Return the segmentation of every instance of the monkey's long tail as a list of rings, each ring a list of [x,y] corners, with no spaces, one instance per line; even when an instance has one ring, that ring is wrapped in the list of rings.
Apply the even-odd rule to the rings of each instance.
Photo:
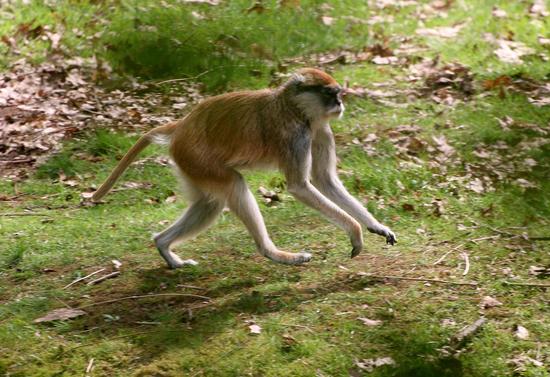
[[[174,131],[179,122],[173,122],[165,125],[154,128],[145,134],[131,147],[105,181],[94,193],[92,197],[92,201],[96,202],[100,200],[104,195],[108,193],[118,179],[140,152],[153,142],[156,138],[170,136]]]

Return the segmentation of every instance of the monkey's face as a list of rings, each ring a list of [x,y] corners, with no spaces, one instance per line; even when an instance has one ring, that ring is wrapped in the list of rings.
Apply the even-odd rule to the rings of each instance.
[[[312,118],[322,117],[323,118],[340,118],[343,114],[345,108],[342,101],[342,97],[343,91],[341,87],[337,85],[304,85],[299,88],[299,95],[297,96],[299,100],[299,104],[305,111],[308,116]]]

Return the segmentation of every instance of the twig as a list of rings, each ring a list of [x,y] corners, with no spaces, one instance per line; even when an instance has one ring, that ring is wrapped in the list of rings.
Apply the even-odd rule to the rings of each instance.
[[[179,284],[178,283],[177,287],[193,289],[200,290],[205,290],[205,288],[200,287],[191,285]]]
[[[112,303],[121,301],[137,299],[156,297],[189,297],[198,298],[209,301],[212,299],[209,297],[199,295],[179,293],[162,293],[158,294],[138,295],[127,296],[115,299],[97,302],[85,305],[79,307],[79,309],[100,305]]]
[[[154,330],[150,330],[137,332],[130,334],[122,335],[109,338],[102,338],[97,341],[93,341],[81,344],[70,348],[64,351],[61,351],[62,355],[70,352],[76,349],[89,346],[94,345],[102,341],[109,341],[126,338],[136,336],[147,334],[158,331],[158,329],[152,329]]]
[[[412,277],[394,276],[386,276],[367,274],[369,273],[357,273],[361,276],[365,276],[377,279],[385,279],[406,280],[428,282],[448,284],[455,285],[459,285],[478,286],[478,284],[474,282],[456,282],[437,279],[419,278]]]
[[[477,243],[479,241],[494,239],[500,238],[500,235],[496,235],[492,236],[487,236],[474,239],[469,240],[470,242]]]
[[[542,236],[540,237],[527,237],[531,240],[542,241],[546,241],[550,240],[550,236]]]
[[[525,286],[538,287],[545,288],[550,287],[550,284],[531,283],[523,282],[515,282],[503,281],[504,284],[514,286]]]
[[[13,213],[0,213],[0,217],[7,217],[26,216],[51,216],[48,214],[44,213],[24,212],[15,212]]]
[[[467,253],[466,252],[462,252],[461,255],[465,262],[465,266],[464,270],[462,274],[464,277],[469,272],[470,266],[469,257]]]
[[[307,326],[294,324],[281,323],[279,324],[283,326],[292,327],[301,328],[306,330],[313,334],[315,333],[311,328]]]
[[[36,160],[33,158],[24,158],[26,159],[8,160],[0,160],[0,164],[8,165],[13,164],[26,163],[33,162]]]
[[[486,323],[487,319],[485,317],[481,317],[473,323],[467,326],[457,333],[451,338],[450,344],[453,349],[456,350],[460,349],[468,339],[480,330],[482,326]]]
[[[108,279],[118,276],[120,273],[120,271],[116,271],[114,272],[113,272],[98,278],[87,283],[87,285],[93,285],[101,282]]]
[[[102,269],[95,271],[83,277],[76,279],[67,285],[62,288],[63,289],[69,288],[71,286],[77,283],[105,270],[105,268],[102,268]]]
[[[85,373],[88,374],[90,373],[93,367],[94,359],[95,358],[91,358],[89,361],[89,362],[86,369]]]
[[[434,261],[433,265],[436,265],[442,262],[449,254],[465,245],[461,244],[453,248],[446,253],[435,262]]]

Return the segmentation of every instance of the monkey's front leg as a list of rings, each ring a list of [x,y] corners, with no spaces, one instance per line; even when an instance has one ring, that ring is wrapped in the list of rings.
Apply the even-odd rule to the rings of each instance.
[[[352,245],[351,258],[357,256],[362,250],[363,246],[363,242],[361,225],[353,218],[335,204],[325,197],[312,185],[306,181],[296,182],[288,181],[288,191],[299,200],[305,204],[319,211],[347,232],[350,238]]]
[[[361,223],[367,227],[370,232],[384,236],[387,243],[392,245],[397,242],[396,236],[390,228],[382,224],[355,198],[349,193],[339,179],[336,170],[336,158],[334,138],[328,123],[316,130],[312,144],[312,176],[313,184],[326,196]]]
[[[386,238],[386,243],[393,245],[397,242],[397,238],[394,232],[388,227],[380,223],[367,209],[363,207],[359,201],[350,194],[347,191],[337,177],[326,177],[323,179],[316,178],[314,181],[315,186],[329,198],[339,205],[349,214],[366,226],[368,231],[372,233],[378,234]]]

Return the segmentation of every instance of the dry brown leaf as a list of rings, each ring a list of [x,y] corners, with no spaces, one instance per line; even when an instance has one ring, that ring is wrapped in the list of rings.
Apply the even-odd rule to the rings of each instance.
[[[548,17],[550,14],[547,9],[545,0],[534,0],[532,4],[529,9],[529,13],[531,17]]]
[[[497,18],[506,18],[507,16],[507,12],[504,10],[495,6],[492,11],[492,15]]]
[[[510,64],[523,64],[521,57],[535,53],[535,50],[527,46],[521,42],[504,40],[498,40],[497,43],[499,47],[498,49],[494,51],[495,54],[502,62]]]
[[[88,314],[84,311],[79,309],[63,308],[59,308],[61,309],[56,309],[49,312],[44,316],[37,319],[32,322],[39,323],[57,321],[57,320],[62,321],[82,316]]]
[[[490,296],[484,296],[481,301],[480,304],[480,305],[482,309],[486,309],[494,307],[503,305],[502,302],[501,302],[494,298]]]
[[[514,336],[518,338],[518,339],[525,340],[529,339],[529,331],[524,327],[520,325],[515,325],[513,329],[514,333]]]
[[[262,329],[259,325],[255,324],[251,324],[253,325],[249,325],[249,328],[250,334],[255,334],[253,335],[261,334]]]
[[[365,371],[369,373],[373,371],[376,368],[385,365],[395,365],[395,361],[390,357],[382,357],[384,358],[368,359],[364,359],[360,361],[356,361],[355,364],[358,368]]]
[[[434,28],[420,28],[416,30],[416,33],[423,36],[433,36],[443,38],[455,38],[461,30],[466,24],[459,24],[451,27],[447,26],[436,27]]]
[[[334,17],[326,16],[322,16],[321,19],[322,23],[327,26],[331,26],[335,21],[335,19]]]
[[[362,317],[359,317],[358,320],[360,320],[364,325],[369,326],[378,326],[382,324],[382,321],[378,320],[374,320]]]

